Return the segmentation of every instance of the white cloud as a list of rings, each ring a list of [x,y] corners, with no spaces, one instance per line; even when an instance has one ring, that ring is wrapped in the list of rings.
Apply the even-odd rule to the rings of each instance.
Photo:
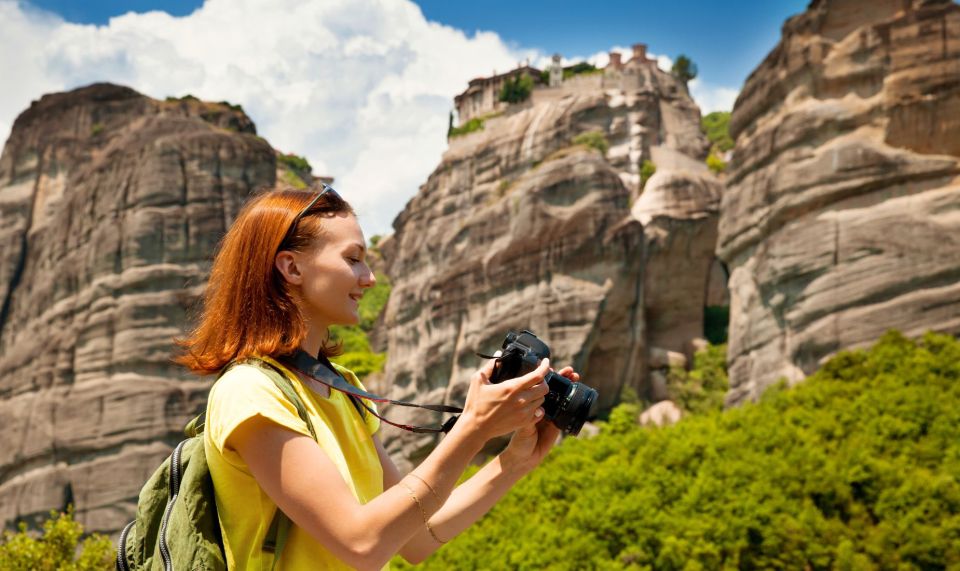
[[[700,108],[703,115],[707,114],[714,111],[731,111],[740,90],[734,88],[705,83],[698,79],[693,79],[688,84],[691,95]]]
[[[131,13],[111,19],[106,26],[76,25],[17,1],[0,0],[0,73],[6,88],[0,91],[0,137],[6,138],[16,116],[44,93],[70,89],[98,81],[120,82],[154,98],[190,93],[203,99],[241,103],[262,134],[278,149],[307,156],[317,174],[335,176],[338,189],[352,201],[368,234],[390,232],[390,223],[440,161],[453,96],[464,89],[469,79],[512,67],[537,53],[509,48],[496,34],[480,32],[468,38],[463,32],[425,20],[419,8],[407,0],[384,2],[376,0],[325,0],[319,3],[296,0],[210,0],[188,17],[174,17],[162,12]]]
[[[309,2],[298,0],[210,0],[188,17],[174,17],[164,12],[130,13],[112,19],[104,26],[72,24],[20,1],[0,0],[0,76],[5,80],[0,95],[0,136],[5,140],[16,116],[42,95],[105,80],[126,85],[154,98],[192,94],[204,99],[242,104],[261,134],[280,150],[306,155],[317,174],[336,176],[336,186],[353,202],[368,233],[389,233],[391,222],[439,162],[446,145],[445,134],[453,96],[464,89],[469,79],[509,69],[525,59],[543,69],[550,63],[550,55],[506,45],[495,33],[480,32],[469,37],[459,30],[427,21],[418,7],[408,0],[328,0]],[[730,108],[737,91],[693,82],[690,89],[705,113],[716,108]],[[602,67],[608,63],[608,50],[585,57],[564,58],[564,65],[585,60]],[[672,65],[668,57],[652,55],[665,70]],[[629,59],[630,47],[612,47]]]

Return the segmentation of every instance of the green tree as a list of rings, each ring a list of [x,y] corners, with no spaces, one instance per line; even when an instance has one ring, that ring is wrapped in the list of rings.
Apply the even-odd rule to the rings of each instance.
[[[697,76],[698,70],[696,65],[690,58],[682,54],[676,58],[672,67],[672,74],[681,81],[686,84]]]
[[[730,135],[729,130],[729,125],[731,113],[723,111],[716,111],[708,114],[701,119],[701,129],[718,152],[725,152],[734,148],[734,141]]]
[[[108,537],[96,534],[91,535],[81,541],[83,527],[73,519],[72,507],[65,513],[51,512],[50,517],[43,524],[41,535],[36,536],[28,532],[25,524],[21,524],[18,532],[14,533],[7,531],[0,536],[0,569],[7,571],[99,571],[113,568],[114,549]]]
[[[512,103],[517,103],[525,101],[529,98],[533,88],[533,79],[528,75],[524,73],[518,73],[512,78],[507,78],[502,85],[498,101]]]
[[[891,331],[869,350],[839,352],[805,381],[790,389],[783,385],[766,390],[760,401],[725,410],[710,405],[667,428],[637,426],[635,403],[616,408],[595,438],[565,438],[539,469],[525,477],[486,516],[423,563],[422,569],[641,569],[675,571],[698,569],[952,569],[960,567],[960,342],[948,335],[930,334],[914,341]],[[701,379],[701,388],[720,386],[723,352],[716,347],[697,359],[695,369],[715,376]],[[721,394],[711,388],[701,395]]]

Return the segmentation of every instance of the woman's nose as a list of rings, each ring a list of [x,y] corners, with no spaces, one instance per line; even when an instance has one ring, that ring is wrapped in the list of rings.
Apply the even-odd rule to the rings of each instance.
[[[367,288],[373,287],[376,283],[376,278],[374,272],[367,267],[365,273],[361,277],[360,286]]]

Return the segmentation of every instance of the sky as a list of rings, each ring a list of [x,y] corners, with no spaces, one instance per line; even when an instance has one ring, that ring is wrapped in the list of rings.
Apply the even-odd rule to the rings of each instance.
[[[518,61],[544,67],[553,53],[560,53],[568,63],[583,60],[605,66],[609,50],[629,51],[629,45],[642,41],[665,69],[681,53],[695,61],[700,72],[689,88],[703,112],[731,109],[742,82],[778,41],[783,20],[804,10],[809,0],[767,0],[655,2],[648,0],[590,2],[567,0],[535,1],[371,0],[0,0],[0,74],[5,87],[0,92],[0,139],[5,140],[17,116],[44,93],[67,90],[102,80],[122,84],[155,98],[192,94],[203,99],[241,104],[273,147],[306,156],[317,175],[334,176],[337,189],[352,202],[368,235],[390,233],[393,219],[441,161],[451,102],[470,79],[515,67]]]

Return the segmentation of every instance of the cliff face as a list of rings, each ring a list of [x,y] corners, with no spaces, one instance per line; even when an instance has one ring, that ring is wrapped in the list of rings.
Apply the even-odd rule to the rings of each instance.
[[[18,118],[0,159],[0,413],[0,522],[41,517],[71,501],[87,530],[115,531],[131,518],[138,489],[178,439],[184,422],[203,408],[210,379],[198,380],[170,362],[174,337],[184,334],[187,309],[202,290],[215,245],[252,189],[275,183],[275,151],[256,135],[252,123],[240,110],[190,99],[159,102],[122,87],[100,84],[67,93],[44,96]]]
[[[707,278],[714,255],[718,184],[702,164],[708,147],[699,127],[699,112],[681,84],[649,62],[586,77],[576,77],[560,87],[534,90],[530,101],[486,122],[485,130],[453,139],[441,163],[394,222],[395,234],[379,243],[393,287],[380,330],[389,354],[385,374],[373,387],[395,398],[420,402],[462,403],[470,375],[482,364],[475,352],[493,352],[510,328],[530,328],[550,344],[556,365],[572,363],[583,372],[585,382],[599,389],[601,408],[612,404],[626,385],[647,394],[655,391],[647,380],[649,341],[682,352],[693,337],[701,337]],[[416,461],[432,448],[435,439],[387,431],[384,438],[395,458]],[[387,414],[406,423],[437,423],[435,414],[394,407]],[[586,132],[601,133],[610,146],[606,154],[572,140]],[[638,198],[642,161],[653,160],[659,169]],[[652,285],[652,278],[670,281],[670,285]]]
[[[782,41],[750,76],[736,104],[731,125],[737,140],[733,169],[722,203],[718,252],[730,267],[731,316],[729,353],[731,389],[729,403],[755,397],[778,378],[801,379],[835,351],[873,341],[891,327],[913,336],[929,329],[960,333],[960,136],[960,6],[947,0],[816,0],[807,11],[784,24]]]

